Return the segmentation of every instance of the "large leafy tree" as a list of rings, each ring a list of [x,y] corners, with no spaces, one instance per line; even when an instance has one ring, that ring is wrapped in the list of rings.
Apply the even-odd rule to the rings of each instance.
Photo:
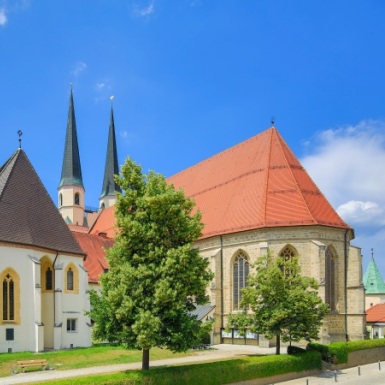
[[[118,196],[115,208],[116,225],[119,230],[116,236],[113,247],[108,250],[107,256],[109,271],[100,278],[102,289],[100,293],[92,292],[91,297],[92,308],[91,315],[95,322],[94,337],[101,340],[105,339],[126,344],[129,348],[137,348],[143,351],[142,369],[149,369],[149,352],[152,347],[165,347],[175,351],[185,351],[197,342],[202,335],[202,329],[209,326],[192,317],[190,312],[195,308],[195,303],[199,304],[207,301],[206,288],[213,275],[208,269],[208,261],[200,257],[197,249],[191,245],[201,236],[202,226],[200,212],[194,212],[194,203],[184,195],[183,190],[175,190],[173,186],[167,184],[163,176],[154,172],[144,175],[140,167],[128,158],[122,167],[120,176],[115,179],[124,192]]]
[[[280,354],[280,342],[297,341],[303,339],[309,341],[317,339],[322,320],[329,310],[328,306],[320,298],[317,291],[318,285],[315,279],[301,276],[299,263],[297,257],[287,258],[277,257],[268,254],[259,258],[254,266],[257,272],[249,275],[247,287],[243,289],[241,305],[244,309],[242,313],[230,316],[228,322],[228,329],[237,328],[241,334],[245,334],[247,330],[263,335],[269,339],[276,337],[276,354]]]

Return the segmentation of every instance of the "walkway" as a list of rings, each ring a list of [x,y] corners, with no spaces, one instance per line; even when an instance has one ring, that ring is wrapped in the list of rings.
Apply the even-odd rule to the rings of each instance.
[[[278,383],[281,385],[332,385],[336,384],[336,379],[339,384],[360,385],[364,384],[377,385],[385,385],[385,363],[382,363],[381,371],[379,368],[379,363],[365,365],[360,368],[360,376],[357,368],[353,368],[337,371],[337,378],[333,371],[326,371],[317,376],[305,377]],[[0,385],[25,384],[40,383],[43,381],[87,376],[97,374],[118,372],[137,369],[141,369],[141,362],[138,363],[91,367],[82,369],[41,371],[26,373],[21,373],[0,379]],[[231,359],[231,358],[257,354],[275,354],[275,348],[261,348],[254,346],[226,345],[216,345],[214,350],[208,350],[198,351],[196,355],[178,358],[173,358],[149,362],[151,367],[176,365],[203,362],[207,361]],[[251,381],[241,382],[246,385],[252,383]]]

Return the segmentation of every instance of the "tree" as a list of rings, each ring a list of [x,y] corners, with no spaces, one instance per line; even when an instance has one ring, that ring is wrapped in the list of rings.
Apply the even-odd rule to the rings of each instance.
[[[149,352],[152,347],[164,347],[174,351],[184,351],[194,345],[202,335],[202,328],[210,328],[211,324],[205,324],[190,315],[196,304],[207,303],[206,288],[213,275],[208,269],[208,261],[200,257],[198,250],[191,245],[200,237],[202,227],[201,214],[194,211],[194,202],[185,196],[182,190],[175,190],[172,185],[168,185],[162,175],[152,172],[147,175],[142,174],[140,167],[128,158],[121,169],[121,175],[115,179],[124,192],[118,196],[115,208],[116,225],[119,230],[115,238],[113,247],[108,250],[107,255],[109,270],[100,279],[102,289],[99,295],[94,291],[91,295],[91,316],[95,323],[93,332],[95,338],[123,343],[128,347],[142,350],[142,369],[149,369]]]
[[[248,330],[263,335],[269,339],[276,337],[276,354],[280,354],[280,341],[288,342],[297,341],[303,339],[309,341],[317,339],[322,320],[329,310],[327,306],[318,295],[318,285],[315,279],[301,276],[299,263],[297,257],[287,258],[279,257],[275,258],[268,254],[259,258],[255,264],[256,273],[249,275],[248,286],[243,289],[241,305],[244,309],[242,313],[230,316],[227,329],[237,328],[242,336]]]

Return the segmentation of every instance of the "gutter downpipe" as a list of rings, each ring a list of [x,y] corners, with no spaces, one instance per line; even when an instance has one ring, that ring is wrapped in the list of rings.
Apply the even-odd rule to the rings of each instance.
[[[348,313],[347,302],[347,266],[348,268],[347,260],[348,256],[347,243],[347,235],[349,230],[348,229],[345,231],[344,238],[344,282],[345,310],[345,338],[346,342],[349,341],[348,330],[348,316],[347,311]]]
[[[221,276],[221,301],[221,321],[220,336],[220,340],[223,344],[222,333],[224,326],[224,308],[223,310],[224,303],[224,299],[223,280],[223,239],[221,234],[220,236],[220,244],[221,248],[220,255],[220,260],[221,268],[220,266]]]

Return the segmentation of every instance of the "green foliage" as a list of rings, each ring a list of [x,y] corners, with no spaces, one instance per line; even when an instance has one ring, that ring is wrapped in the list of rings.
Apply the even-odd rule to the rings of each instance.
[[[264,335],[268,340],[279,334],[284,342],[293,341],[318,339],[318,334],[322,320],[328,311],[328,307],[322,301],[317,292],[318,286],[314,279],[301,276],[298,258],[286,259],[280,257],[274,258],[269,253],[257,260],[255,265],[256,273],[249,275],[248,286],[244,289],[241,304],[245,309],[243,313],[230,316],[227,330],[233,327],[238,329],[242,336],[247,330]]]
[[[124,373],[94,376],[87,378],[77,378],[76,383],[80,385],[93,384],[108,384],[145,385],[155,384],[158,385],[172,385],[176,384],[181,385],[219,385],[229,383],[236,383],[257,378],[262,378],[292,372],[300,372],[308,370],[321,370],[321,358],[319,353],[315,352],[309,352],[296,356],[263,356],[201,364],[160,368],[155,368],[148,372],[141,372],[135,371]],[[73,383],[68,380],[61,381],[57,379],[55,383],[63,385]]]
[[[128,158],[121,169],[121,175],[115,179],[122,189],[123,193],[119,194],[115,208],[116,225],[119,229],[112,248],[108,250],[109,271],[100,278],[102,290],[99,296],[95,291],[91,295],[92,310],[90,315],[95,322],[94,337],[98,340],[116,341],[125,344],[129,347],[146,350],[156,346],[165,347],[173,351],[184,351],[196,344],[201,335],[202,323],[189,315],[189,311],[194,310],[194,300],[199,304],[207,301],[205,290],[213,275],[208,269],[208,261],[200,257],[198,250],[191,245],[200,237],[202,226],[200,212],[193,213],[194,205],[193,201],[186,197],[182,190],[175,190],[173,186],[168,185],[162,175],[152,172],[147,175],[142,174],[140,167]]]
[[[306,349],[310,351],[316,351],[320,352],[324,361],[340,364],[348,362],[348,356],[350,352],[381,347],[385,347],[385,339],[377,339],[373,340],[361,340],[345,342],[336,342],[329,345],[325,345],[314,343],[309,343]]]
[[[306,352],[306,349],[301,348],[301,347],[290,345],[287,348],[287,354],[293,355],[296,354],[302,354]]]

